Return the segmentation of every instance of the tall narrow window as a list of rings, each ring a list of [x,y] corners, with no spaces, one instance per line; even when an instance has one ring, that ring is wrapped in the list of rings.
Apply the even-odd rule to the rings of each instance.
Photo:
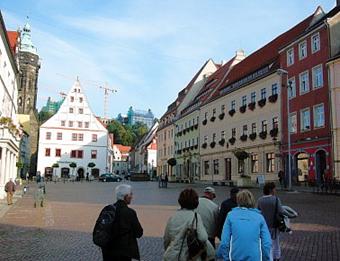
[[[72,141],[77,141],[77,136],[78,138],[77,134],[78,133],[72,133]]]
[[[97,142],[97,134],[92,134],[92,142]]]
[[[308,107],[307,109],[301,110],[301,118],[300,116],[301,122],[301,131],[306,131],[310,130],[310,111]]]
[[[243,125],[243,133],[241,134],[246,135],[247,135],[248,130],[247,129],[247,125]]]
[[[232,101],[231,102],[231,110],[235,110],[236,105],[236,101],[234,100]]]
[[[89,128],[89,122],[85,122],[85,128]]]
[[[289,66],[293,64],[294,64],[294,49],[292,48],[288,50],[287,53],[287,66]]]
[[[308,71],[306,71],[304,72],[299,75],[300,87],[300,95],[304,94],[305,93],[309,92],[309,75]]]
[[[291,99],[295,97],[296,97],[296,86],[295,77],[293,77],[289,79],[288,82],[288,91],[289,99]]]
[[[252,132],[250,133],[256,133],[256,123],[252,123],[252,131],[251,129]]]
[[[65,120],[62,120],[61,122],[61,126],[64,127],[65,125]]]
[[[312,53],[314,53],[320,50],[320,36],[318,32],[317,34],[315,34],[311,37],[311,41]]]
[[[61,149],[56,149],[55,152],[55,156],[57,157],[61,157]]]
[[[256,92],[252,92],[251,95],[251,103],[255,103],[256,101]]]
[[[78,141],[83,141],[83,139],[84,137],[82,133],[79,133],[78,136]]]
[[[46,140],[51,140],[51,132],[46,132]]]
[[[261,91],[261,99],[266,99],[266,88],[262,88]]]
[[[220,160],[217,159],[213,160],[214,174],[214,175],[218,175],[219,173],[219,161]]]
[[[267,153],[266,156],[266,162],[267,172],[274,172],[275,170],[275,154],[273,153]]]
[[[306,57],[307,57],[307,43],[308,42],[304,41],[300,43],[299,46],[299,58],[300,60]]]
[[[267,122],[268,121],[264,120],[262,122],[262,132],[267,132]]]
[[[292,113],[290,116],[290,133],[296,133],[297,131],[297,117],[296,113]]]
[[[312,69],[313,79],[313,88],[319,88],[323,86],[323,78],[322,69],[322,65],[319,65],[317,66]]]
[[[62,140],[62,132],[58,132],[57,135],[57,140]]]
[[[315,128],[319,128],[324,127],[325,123],[324,110],[324,105],[322,104],[318,105],[317,104],[314,108],[314,126]]]
[[[272,85],[272,95],[277,95],[278,93],[278,85],[279,84],[275,83],[273,84]]]
[[[46,157],[50,157],[50,155],[51,149],[49,148],[45,148],[45,155]]]
[[[236,137],[236,128],[232,128],[232,137]]]
[[[91,159],[96,159],[97,157],[97,150],[91,150]]]
[[[247,103],[247,96],[242,96],[242,106],[245,106]]]
[[[272,120],[272,123],[273,129],[276,128],[278,128],[278,117],[274,117]]]
[[[258,154],[252,154],[251,157],[251,167],[252,173],[257,173],[258,171]]]
[[[209,161],[204,161],[204,173],[205,175],[209,175]]]

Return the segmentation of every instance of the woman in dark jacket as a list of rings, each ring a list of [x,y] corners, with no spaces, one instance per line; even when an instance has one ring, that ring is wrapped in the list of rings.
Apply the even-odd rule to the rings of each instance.
[[[139,222],[136,212],[132,209],[127,206],[130,204],[132,199],[132,190],[131,186],[126,184],[122,184],[115,188],[117,202],[115,203],[116,209],[116,213],[117,227],[119,231],[117,237],[112,244],[110,248],[102,248],[103,258],[104,261],[129,261],[133,259],[140,260],[140,256],[138,247],[137,238],[140,238],[143,234],[143,230]]]

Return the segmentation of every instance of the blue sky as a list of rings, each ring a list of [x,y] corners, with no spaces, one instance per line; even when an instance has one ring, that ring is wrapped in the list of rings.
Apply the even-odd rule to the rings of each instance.
[[[32,39],[38,50],[42,64],[39,76],[38,108],[45,104],[48,96],[59,99],[59,92],[69,90],[78,75],[94,112],[99,116],[103,116],[103,91],[98,88],[107,82],[109,87],[119,90],[109,97],[109,115],[114,118],[119,112],[126,113],[130,105],[138,109],[151,109],[157,117],[161,116],[180,90],[183,89],[207,59],[211,58],[217,63],[231,58],[237,49],[243,49],[248,55],[314,12],[319,4],[327,12],[335,6],[335,0],[320,1],[310,0],[251,0],[171,0],[116,0],[112,1],[80,0],[1,0],[0,6],[8,30],[14,30],[25,24],[27,14],[32,28]]]

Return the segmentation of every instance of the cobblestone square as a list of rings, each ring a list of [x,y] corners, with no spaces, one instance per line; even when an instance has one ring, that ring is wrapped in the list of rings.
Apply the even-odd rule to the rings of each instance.
[[[0,260],[101,260],[101,254],[99,250],[92,242],[92,229],[99,212],[104,205],[112,202],[114,187],[120,183],[76,182],[74,183],[47,183],[46,188],[46,205],[42,208],[33,208],[33,195],[35,188],[35,184],[30,184],[30,190],[12,206],[7,211],[0,219]],[[339,220],[340,206],[340,198],[336,196],[295,192],[297,193],[278,192],[283,204],[293,207],[301,215],[293,221],[294,231],[292,235],[282,234],[282,260],[325,260],[333,261],[340,260],[340,224]],[[142,260],[162,260],[163,244],[162,238],[166,221],[178,208],[177,201],[179,193],[188,184],[169,184],[168,189],[159,189],[157,182],[129,182],[134,188],[134,198],[132,206],[136,210],[144,230],[144,236],[139,242]],[[215,187],[217,194],[216,202],[221,203],[229,194],[229,187]],[[204,184],[196,184],[192,185],[201,195]],[[257,198],[262,192],[257,189],[251,189]]]

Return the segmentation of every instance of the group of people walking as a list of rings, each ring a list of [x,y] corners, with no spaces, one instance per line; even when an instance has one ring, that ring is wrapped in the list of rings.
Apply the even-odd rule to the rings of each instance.
[[[220,207],[213,201],[216,197],[215,189],[211,187],[205,187],[203,196],[199,197],[196,191],[191,188],[184,189],[179,195],[178,202],[180,207],[173,216],[168,219],[164,233],[164,250],[163,261],[209,260],[256,261],[260,260],[267,261],[278,261],[281,257],[279,237],[280,233],[276,223],[277,214],[286,214],[280,200],[276,195],[276,191],[274,182],[264,184],[263,195],[256,201],[252,193],[248,190],[241,190],[235,187],[230,190],[230,197],[223,202]],[[126,184],[122,184],[116,187],[115,220],[119,232],[113,243],[106,247],[102,247],[103,260],[124,260],[140,259],[137,241],[144,233],[135,211],[128,207],[132,199],[132,187]],[[216,249],[216,237],[220,242]]]

